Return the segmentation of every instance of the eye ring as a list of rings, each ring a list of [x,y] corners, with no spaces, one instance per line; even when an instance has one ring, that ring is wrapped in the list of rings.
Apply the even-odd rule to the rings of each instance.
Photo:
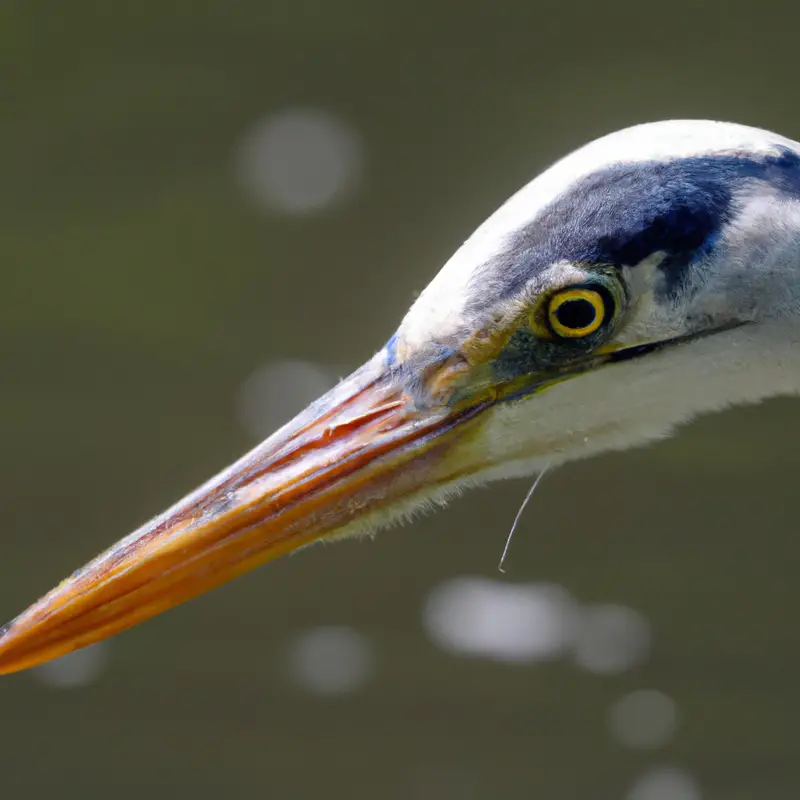
[[[608,310],[606,301],[602,293],[593,289],[583,288],[572,288],[557,293],[551,297],[548,303],[547,319],[552,332],[561,338],[583,338],[597,331],[606,319]]]

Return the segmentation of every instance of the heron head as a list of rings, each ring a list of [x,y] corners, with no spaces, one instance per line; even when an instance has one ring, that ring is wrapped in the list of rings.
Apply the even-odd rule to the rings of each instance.
[[[800,306],[800,151],[797,144],[769,132],[732,124],[702,121],[672,121],[632,127],[599,139],[563,159],[519,191],[472,235],[437,275],[405,317],[387,352],[411,394],[422,407],[491,397],[491,406],[482,414],[481,433],[463,439],[455,449],[460,463],[479,462],[486,476],[514,474],[659,437],[698,413],[797,389],[798,380],[786,360]]]
[[[0,636],[0,673],[25,668],[111,635],[220,584],[264,562],[318,540],[375,530],[432,501],[441,501],[472,482],[528,473],[544,466],[656,438],[696,413],[799,388],[797,346],[787,322],[800,312],[800,145],[765,131],[730,124],[695,121],[640,125],[600,139],[563,159],[517,193],[466,241],[417,300],[389,341],[369,362],[238,462],[82,568],[12,622]]]

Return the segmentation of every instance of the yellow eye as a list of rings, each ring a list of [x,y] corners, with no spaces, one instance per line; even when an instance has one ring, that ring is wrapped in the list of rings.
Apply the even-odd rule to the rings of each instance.
[[[602,325],[606,317],[606,303],[603,296],[597,291],[585,288],[565,290],[554,295],[550,300],[548,306],[548,321],[553,332],[558,336],[568,338],[577,338],[584,337],[593,333]]]

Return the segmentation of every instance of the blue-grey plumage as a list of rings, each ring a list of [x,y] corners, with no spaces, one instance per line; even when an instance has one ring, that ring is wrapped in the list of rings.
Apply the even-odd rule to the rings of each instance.
[[[469,238],[422,293],[387,344],[368,363],[242,459],[82,568],[0,632],[0,673],[22,669],[112,635],[273,558],[317,541],[374,531],[479,482],[533,473],[541,468],[662,437],[693,415],[800,389],[800,145],[776,134],[743,126],[707,121],[669,121],[626,129],[595,141],[563,159],[519,191]]]

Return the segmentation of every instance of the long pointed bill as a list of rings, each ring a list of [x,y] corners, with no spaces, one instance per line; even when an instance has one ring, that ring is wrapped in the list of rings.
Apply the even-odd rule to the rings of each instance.
[[[442,468],[442,450],[449,433],[475,417],[486,404],[474,404],[459,410],[418,411],[394,381],[379,355],[244,458],[78,571],[0,631],[0,674],[28,668],[108,637],[213,588],[257,566],[324,537],[344,533],[414,496],[419,489],[452,479]]]

